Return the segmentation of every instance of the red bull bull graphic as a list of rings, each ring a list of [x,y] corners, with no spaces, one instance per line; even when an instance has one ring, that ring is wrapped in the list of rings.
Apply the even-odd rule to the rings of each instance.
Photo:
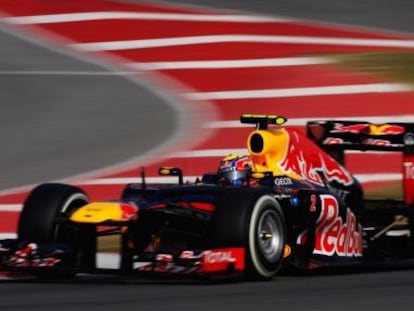
[[[345,125],[342,123],[335,123],[334,129],[330,132],[335,133],[356,133],[354,134],[360,133],[364,130],[366,130],[369,126],[369,124],[367,123],[355,124],[349,125]]]
[[[133,203],[129,203],[127,204],[120,204],[121,213],[122,213],[121,219],[126,220],[135,220],[137,217],[137,213],[138,209]]]
[[[362,145],[392,147],[400,147],[402,145],[397,136],[405,133],[405,128],[397,124],[377,124],[365,123],[349,124],[349,122],[339,123],[341,122],[335,122],[333,129],[328,132],[334,136],[329,136],[324,139],[323,144],[326,145],[339,144],[344,145],[357,143]]]
[[[346,125],[343,123],[335,123],[334,128],[331,132],[334,133],[350,133],[357,134],[380,135],[394,135],[403,134],[405,131],[404,127],[394,124],[380,124],[362,123]]]
[[[293,130],[288,130],[289,142],[284,157],[277,165],[288,174],[293,174],[319,185],[325,186],[327,182],[335,181],[343,185],[350,185],[354,182],[352,176],[339,164],[332,158],[316,146],[312,144],[304,137],[300,133]]]

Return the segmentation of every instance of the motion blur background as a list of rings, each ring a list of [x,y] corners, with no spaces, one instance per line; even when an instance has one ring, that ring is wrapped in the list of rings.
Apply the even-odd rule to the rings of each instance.
[[[165,105],[166,99],[145,87],[138,86],[129,79],[120,79],[104,66],[77,59],[53,50],[45,49],[33,43],[20,40],[0,25],[0,84],[0,189],[45,180],[59,178],[115,163],[132,155],[142,153],[156,146],[176,129],[181,117],[174,117],[173,104]],[[413,307],[414,275],[413,270],[367,272],[357,271],[347,274],[300,276],[279,276],[274,282],[218,284],[214,286],[173,282],[165,282],[109,277],[91,278],[65,283],[41,283],[28,281],[0,282],[0,308],[7,310],[119,310],[251,310],[256,308],[286,310],[409,310]],[[384,29],[410,33],[414,33],[414,0],[329,0],[197,0],[179,1],[169,0],[165,4],[181,3],[301,18]],[[72,75],[10,75],[7,71],[72,71]],[[137,135],[137,130],[151,128],[154,123],[158,124],[157,132],[144,131]],[[117,141],[116,145],[108,145],[107,141]],[[93,133],[88,133],[89,128],[94,128]],[[130,2],[142,2],[135,0],[124,0]],[[137,101],[145,106],[136,106]],[[117,106],[111,106],[116,99]]]

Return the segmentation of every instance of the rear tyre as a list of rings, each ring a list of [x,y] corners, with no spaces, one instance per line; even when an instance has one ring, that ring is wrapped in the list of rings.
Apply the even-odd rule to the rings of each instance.
[[[211,233],[215,247],[245,247],[245,258],[246,274],[249,279],[262,280],[271,279],[277,273],[281,266],[283,259],[284,249],[286,241],[286,234],[285,221],[282,209],[276,200],[271,196],[256,189],[236,189],[226,193],[218,200],[216,210],[212,220]]]

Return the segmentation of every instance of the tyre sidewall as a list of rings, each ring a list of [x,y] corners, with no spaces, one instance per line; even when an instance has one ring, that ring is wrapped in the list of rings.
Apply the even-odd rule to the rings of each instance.
[[[251,268],[249,272],[250,276],[254,278],[270,278],[274,276],[280,268],[283,258],[284,247],[286,239],[286,231],[283,213],[279,205],[275,199],[268,195],[263,195],[258,198],[254,205],[250,215],[248,226],[249,233],[248,234],[248,254],[247,259]],[[280,236],[280,242],[278,246],[277,254],[271,262],[263,255],[259,249],[259,243],[258,228],[260,219],[264,213],[268,213],[269,215],[273,216],[277,223]]]

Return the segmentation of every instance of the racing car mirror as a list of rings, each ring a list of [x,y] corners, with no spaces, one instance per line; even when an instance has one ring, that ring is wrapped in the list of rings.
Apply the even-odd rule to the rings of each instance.
[[[256,124],[256,129],[259,130],[265,130],[269,124],[278,125],[282,125],[286,123],[287,122],[287,118],[281,116],[273,115],[262,115],[248,114],[244,114],[240,117],[240,121],[241,123],[250,124]]]
[[[183,174],[181,169],[180,168],[172,167],[161,167],[158,172],[160,174],[158,175],[167,176],[178,176],[178,180],[180,185],[184,184],[183,183]]]

